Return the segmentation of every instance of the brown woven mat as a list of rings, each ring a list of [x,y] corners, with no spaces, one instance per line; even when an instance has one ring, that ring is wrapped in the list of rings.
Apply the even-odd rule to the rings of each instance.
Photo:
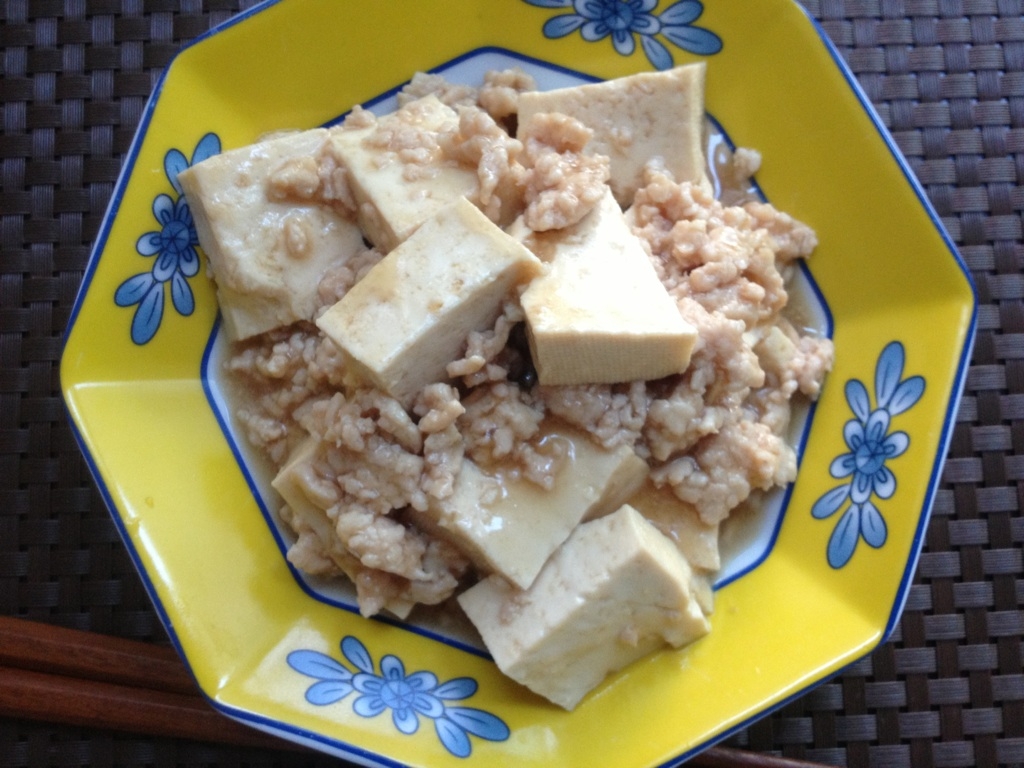
[[[856,666],[730,739],[732,745],[837,765],[866,766],[987,766],[1024,764],[1024,556],[1024,223],[1024,4],[1019,0],[803,0],[849,62],[923,184],[976,278],[981,302],[978,339],[943,481],[905,614],[893,638]],[[249,0],[4,0],[0,17],[3,127],[0,156],[0,612],[136,639],[167,641],[66,426],[57,373],[61,338],[95,234],[150,88],[180,44],[251,4]],[[0,719],[0,766],[85,765],[338,765],[324,757],[268,753]]]

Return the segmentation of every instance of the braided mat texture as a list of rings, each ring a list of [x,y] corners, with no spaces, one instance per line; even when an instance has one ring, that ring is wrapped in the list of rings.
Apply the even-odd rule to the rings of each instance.
[[[919,178],[975,276],[981,302],[978,338],[941,488],[904,616],[891,640],[831,681],[731,738],[730,745],[835,765],[900,767],[1024,765],[1024,325],[1024,8],[1023,0],[802,0],[845,56]],[[3,0],[0,4],[2,127],[0,158],[0,613],[163,644],[166,639],[67,426],[57,378],[61,339],[95,235],[147,97],[159,74],[181,44],[254,2],[247,0]],[[0,719],[0,766],[229,765],[261,766],[339,765],[323,756],[231,748]]]

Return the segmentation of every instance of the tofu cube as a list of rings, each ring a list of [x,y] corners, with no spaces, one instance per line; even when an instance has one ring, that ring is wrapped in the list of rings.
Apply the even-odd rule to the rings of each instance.
[[[408,406],[420,390],[428,384],[447,380],[446,365],[459,357],[469,333],[490,328],[500,312],[503,301],[517,285],[533,278],[543,268],[535,256],[520,243],[505,233],[463,197],[426,222],[404,242],[379,262],[336,304],[317,319],[317,325],[347,354],[353,373]]]
[[[318,306],[317,289],[322,276],[330,265],[347,259],[364,248],[361,232],[355,222],[331,207],[312,201],[278,200],[269,193],[274,175],[289,162],[310,161],[328,136],[325,129],[316,129],[286,135],[216,155],[181,172],[178,177],[193,215],[200,243],[208,258],[216,282],[218,300],[227,333],[234,339],[242,339],[301,320],[311,320]]]
[[[673,299],[664,288],[638,238],[632,232],[614,197],[608,191],[600,204],[575,226],[548,232],[531,232],[519,221],[509,231],[550,265],[548,270],[530,284],[521,297],[527,321],[529,345],[541,385],[612,383],[656,379],[685,370],[698,335],[696,329],[683,319]]]
[[[318,554],[325,558],[333,566],[329,568],[326,562],[319,571],[329,572],[335,567],[352,576],[358,567],[358,561],[344,549],[335,533],[333,524],[327,515],[323,504],[314,501],[306,490],[309,484],[307,479],[313,471],[313,464],[319,456],[322,444],[318,437],[310,436],[292,450],[287,461],[272,481],[271,485],[276,490],[290,510],[287,520],[297,535],[304,532],[315,537],[318,543]]]
[[[320,574],[333,575],[339,570],[353,582],[357,584],[360,574],[369,570],[347,550],[337,535],[332,521],[326,511],[327,500],[313,498],[309,491],[309,477],[314,470],[313,465],[321,455],[322,442],[317,436],[309,436],[295,448],[272,482],[272,486],[291,510],[286,520],[299,539],[289,550],[288,557],[301,571],[314,575]],[[384,608],[400,619],[406,619],[415,606],[415,602],[396,596],[387,596]]]
[[[628,504],[614,513],[579,526],[546,564],[531,587],[523,592],[494,575],[465,591],[457,600],[481,635],[501,672],[569,711],[610,673],[665,645],[679,647],[706,634],[711,628],[693,594],[690,568],[672,544]]]
[[[374,125],[360,128],[339,127],[331,130],[328,149],[346,169],[349,186],[358,209],[358,221],[369,240],[384,253],[394,249],[424,222],[446,205],[464,196],[472,196],[478,189],[477,169],[444,160],[437,145],[437,133],[458,129],[458,113],[431,95],[411,102],[395,112],[379,118]]]
[[[679,499],[668,488],[658,488],[651,482],[646,482],[635,496],[629,498],[629,503],[676,545],[679,550],[694,568],[706,572],[714,572],[720,568],[719,534],[720,523],[709,524],[703,521],[695,507]]]
[[[645,72],[608,81],[553,90],[521,93],[518,98],[519,126],[525,126],[532,114],[558,112],[574,117],[595,132],[585,151],[605,155],[610,159],[610,184],[619,202],[625,207],[631,204],[636,190],[642,185],[644,165],[653,158],[659,158],[678,182],[689,181],[707,184],[704,150],[704,93],[706,65],[701,62],[659,72]]]
[[[273,487],[294,512],[305,512],[318,509],[322,515],[325,507],[313,503],[304,489],[307,484],[302,480],[312,472],[312,464],[318,457],[321,441],[315,436],[310,435],[295,447],[271,483]]]
[[[546,442],[562,441],[572,461],[557,475],[553,489],[543,489],[527,480],[496,477],[486,473],[468,459],[464,460],[451,497],[432,501],[427,511],[414,519],[423,528],[451,541],[485,573],[496,573],[522,589],[530,586],[551,554],[563,543],[582,520],[595,518],[617,509],[636,491],[648,474],[648,465],[626,445],[610,451],[597,446],[583,433],[572,428],[548,426],[542,428]]]

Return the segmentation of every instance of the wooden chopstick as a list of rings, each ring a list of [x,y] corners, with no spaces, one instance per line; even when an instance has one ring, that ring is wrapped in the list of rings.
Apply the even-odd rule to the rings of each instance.
[[[281,750],[301,750],[305,748],[234,721],[213,709],[200,693],[196,684],[173,648],[107,636],[0,615],[0,716],[19,718],[250,747]]]
[[[61,675],[187,695],[195,695],[197,686],[172,647],[155,645],[13,618],[0,616],[0,664],[55,675]]]
[[[201,694],[174,649],[0,615],[0,716],[35,720],[232,745],[280,750],[302,750],[306,748],[241,724],[215,711]],[[711,747],[694,757],[686,764],[695,768],[826,768],[820,764],[729,748]]]
[[[700,768],[831,768],[819,763],[765,754],[727,747],[710,747],[697,755],[685,764],[687,767]]]
[[[161,736],[269,749],[289,749],[293,745],[233,721],[212,709],[200,696],[179,694],[5,667],[0,668],[0,715],[13,717]]]

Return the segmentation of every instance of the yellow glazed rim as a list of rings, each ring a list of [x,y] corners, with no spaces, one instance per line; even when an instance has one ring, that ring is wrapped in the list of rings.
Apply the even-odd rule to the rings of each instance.
[[[672,765],[791,700],[870,651],[894,629],[908,592],[939,478],[974,337],[977,304],[966,268],[878,117],[823,33],[793,0],[633,1],[617,36],[593,16],[598,8],[626,11],[614,0],[575,6],[568,0],[438,0],[342,4],[332,0],[278,0],[259,5],[198,39],[175,58],[149,100],[97,240],[71,317],[61,367],[62,388],[83,454],[169,634],[211,704],[226,715],[293,740],[370,765]],[[718,588],[713,634],[686,649],[658,653],[609,678],[570,714],[503,678],[488,658],[433,630],[427,632],[393,621],[363,619],[295,578],[254,479],[216,402],[215,385],[206,375],[218,328],[213,289],[188,245],[188,221],[173,174],[206,153],[251,142],[266,130],[320,125],[403,84],[414,71],[469,65],[485,57],[518,61],[553,72],[600,80],[675,62],[708,61],[707,110],[739,145],[759,148],[766,159],[757,181],[769,201],[815,227],[821,242],[809,271],[831,318],[838,358],[803,441],[801,470],[763,557]]]

